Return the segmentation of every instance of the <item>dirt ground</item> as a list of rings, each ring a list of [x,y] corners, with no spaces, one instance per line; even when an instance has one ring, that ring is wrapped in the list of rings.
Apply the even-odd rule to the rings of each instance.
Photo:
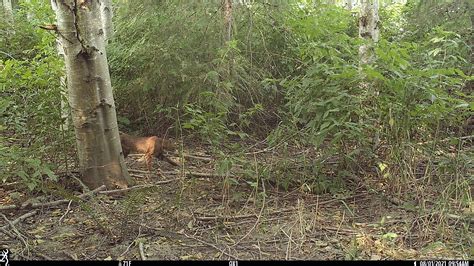
[[[193,151],[201,157],[187,158],[186,171],[161,161],[154,165],[162,169],[162,176],[151,175],[147,180],[144,165],[139,156],[130,156],[127,160],[130,172],[137,183],[134,189],[112,193],[99,192],[83,201],[76,200],[56,205],[37,206],[62,198],[38,195],[26,208],[0,210],[1,229],[0,247],[11,249],[14,255],[12,259],[53,260],[222,260],[331,260],[364,259],[378,260],[391,259],[452,258],[467,259],[471,251],[463,249],[461,243],[455,243],[456,235],[444,236],[422,230],[429,230],[429,221],[433,222],[434,215],[422,216],[395,204],[355,183],[349,183],[350,190],[340,194],[329,193],[317,195],[300,188],[284,191],[267,183],[252,187],[242,180],[237,180],[239,185],[224,186],[223,177],[212,175],[214,165],[204,152]],[[12,186],[0,187],[0,206],[14,204],[17,200],[11,195],[21,194]],[[454,222],[453,227],[462,227],[461,223]]]

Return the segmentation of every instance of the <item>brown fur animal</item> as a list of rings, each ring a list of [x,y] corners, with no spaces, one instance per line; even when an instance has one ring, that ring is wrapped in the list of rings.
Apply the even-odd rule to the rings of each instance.
[[[165,156],[164,155],[164,151],[167,150],[172,151],[176,149],[175,144],[171,141],[167,139],[160,138],[156,136],[146,137],[139,137],[133,136],[119,131],[120,135],[120,139],[124,156],[125,158],[131,153],[136,153],[145,155],[146,164],[149,171],[151,170],[152,162],[152,156],[153,156],[159,159],[164,160],[173,165],[177,166],[178,164]]]

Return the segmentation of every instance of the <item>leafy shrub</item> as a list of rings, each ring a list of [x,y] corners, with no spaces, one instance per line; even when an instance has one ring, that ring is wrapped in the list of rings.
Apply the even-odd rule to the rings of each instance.
[[[57,169],[58,165],[63,164],[68,151],[71,151],[74,146],[71,131],[63,131],[60,126],[64,122],[61,116],[61,101],[66,101],[60,85],[60,78],[63,74],[63,62],[57,55],[55,44],[55,35],[35,27],[36,22],[48,23],[52,17],[51,8],[38,1],[32,1],[31,3],[22,5],[15,15],[15,24],[11,25],[0,23],[2,32],[8,32],[0,38],[0,47],[8,49],[9,53],[0,56],[0,95],[2,95],[0,102],[0,130],[3,136],[0,142],[0,164],[4,170],[0,175],[0,179],[4,182],[18,176],[29,189],[35,189],[44,177],[55,179],[53,171]],[[22,19],[30,9],[35,9],[34,16],[28,20]]]

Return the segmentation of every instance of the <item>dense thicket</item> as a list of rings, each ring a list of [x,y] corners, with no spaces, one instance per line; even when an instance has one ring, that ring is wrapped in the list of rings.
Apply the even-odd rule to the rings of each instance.
[[[60,165],[64,165],[67,156],[71,153],[73,146],[69,132],[61,129],[62,122],[60,104],[61,99],[67,101],[60,86],[60,80],[63,70],[63,63],[57,55],[55,44],[56,36],[37,27],[42,24],[53,22],[53,15],[49,5],[44,5],[43,1],[32,1],[32,5],[24,5],[16,6],[15,19],[13,25],[6,21],[0,15],[0,153],[0,178],[3,182],[8,181],[13,181],[18,177],[31,189],[36,188],[45,177],[56,178],[53,172]],[[34,16],[26,20],[27,14],[34,11]]]
[[[118,33],[110,46],[111,67],[119,105],[125,126],[150,132],[165,131],[170,127],[215,143],[234,135],[245,138],[248,134],[265,139],[272,145],[285,142],[316,146],[323,154],[321,161],[335,155],[344,166],[339,174],[346,175],[363,162],[369,167],[383,161],[393,163],[397,175],[407,175],[407,169],[397,167],[405,160],[411,160],[420,149],[413,144],[464,134],[460,128],[472,109],[472,97],[466,86],[470,69],[470,13],[458,9],[465,1],[441,5],[415,2],[405,5],[391,5],[381,11],[382,37],[375,51],[377,58],[376,63],[359,69],[358,47],[362,44],[357,35],[357,16],[337,6],[320,4],[314,5],[289,4],[285,6],[261,3],[235,7],[233,40],[227,44],[222,41],[223,19],[221,7],[214,4],[194,4],[165,2],[121,5],[115,18]],[[426,156],[437,146],[427,145]],[[320,165],[309,170],[318,173]],[[425,10],[433,10],[434,15],[425,14]]]
[[[376,63],[359,67],[358,47],[363,43],[358,37],[356,8],[351,12],[335,5],[290,3],[253,3],[249,5],[234,4],[233,23],[232,41],[224,42],[222,6],[213,2],[160,1],[116,2],[114,21],[116,32],[108,47],[108,55],[121,129],[146,134],[171,134],[209,143],[217,147],[229,142],[263,140],[265,144],[285,151],[286,147],[297,145],[314,148],[320,156],[302,170],[291,167],[292,161],[283,162],[278,169],[268,169],[268,179],[283,179],[285,186],[304,183],[324,191],[339,177],[358,175],[361,168],[371,172],[375,168],[384,173],[388,167],[393,182],[419,175],[416,166],[420,161],[430,162],[437,171],[436,175],[462,178],[471,164],[469,154],[461,153],[453,158],[447,155],[450,148],[462,149],[462,142],[455,138],[466,134],[461,125],[473,110],[471,79],[472,53],[472,7],[469,2],[457,0],[441,4],[412,0],[406,5],[389,5],[381,11],[381,39],[375,49]],[[17,7],[13,26],[5,21],[0,22],[1,94],[0,109],[2,116],[1,162],[6,169],[3,181],[18,175],[34,187],[39,177],[68,162],[57,156],[73,151],[70,129],[61,129],[61,90],[59,80],[63,70],[62,63],[56,52],[54,33],[41,30],[36,26],[53,22],[52,12],[41,0]],[[234,148],[221,154],[227,161],[240,158],[243,147],[230,145]],[[33,19],[26,20],[26,13],[34,10]],[[336,164],[325,164],[331,158],[335,158]],[[290,158],[299,162],[305,158]]]

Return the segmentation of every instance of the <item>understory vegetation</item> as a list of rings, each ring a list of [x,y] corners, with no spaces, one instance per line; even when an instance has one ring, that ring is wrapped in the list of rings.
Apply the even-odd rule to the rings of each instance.
[[[313,5],[293,1],[265,2],[233,6],[232,41],[224,42],[222,7],[213,1],[117,1],[113,19],[115,34],[106,47],[120,130],[138,135],[167,135],[181,142],[180,149],[204,148],[214,159],[212,167],[220,178],[223,197],[228,205],[237,197],[251,197],[235,193],[244,184],[249,185],[256,202],[265,202],[270,185],[279,191],[297,191],[314,195],[350,196],[359,187],[424,218],[414,225],[425,243],[442,243],[466,256],[472,256],[473,237],[472,233],[474,165],[473,132],[466,128],[466,121],[474,114],[473,85],[473,9],[469,1],[446,1],[442,3],[419,1],[389,5],[380,9],[380,39],[373,48],[374,62],[360,66],[359,47],[365,42],[359,37],[357,13],[338,6],[320,3]],[[49,184],[62,181],[66,172],[74,172],[77,163],[73,125],[67,115],[66,87],[60,83],[65,71],[63,59],[58,56],[55,33],[37,27],[55,22],[54,13],[45,1],[33,0],[17,7],[14,24],[0,18],[0,184],[16,182],[31,195],[54,191]],[[357,243],[353,253],[346,258],[357,258]],[[256,156],[264,153],[269,155],[261,159]],[[124,210],[134,204],[129,201]]]

